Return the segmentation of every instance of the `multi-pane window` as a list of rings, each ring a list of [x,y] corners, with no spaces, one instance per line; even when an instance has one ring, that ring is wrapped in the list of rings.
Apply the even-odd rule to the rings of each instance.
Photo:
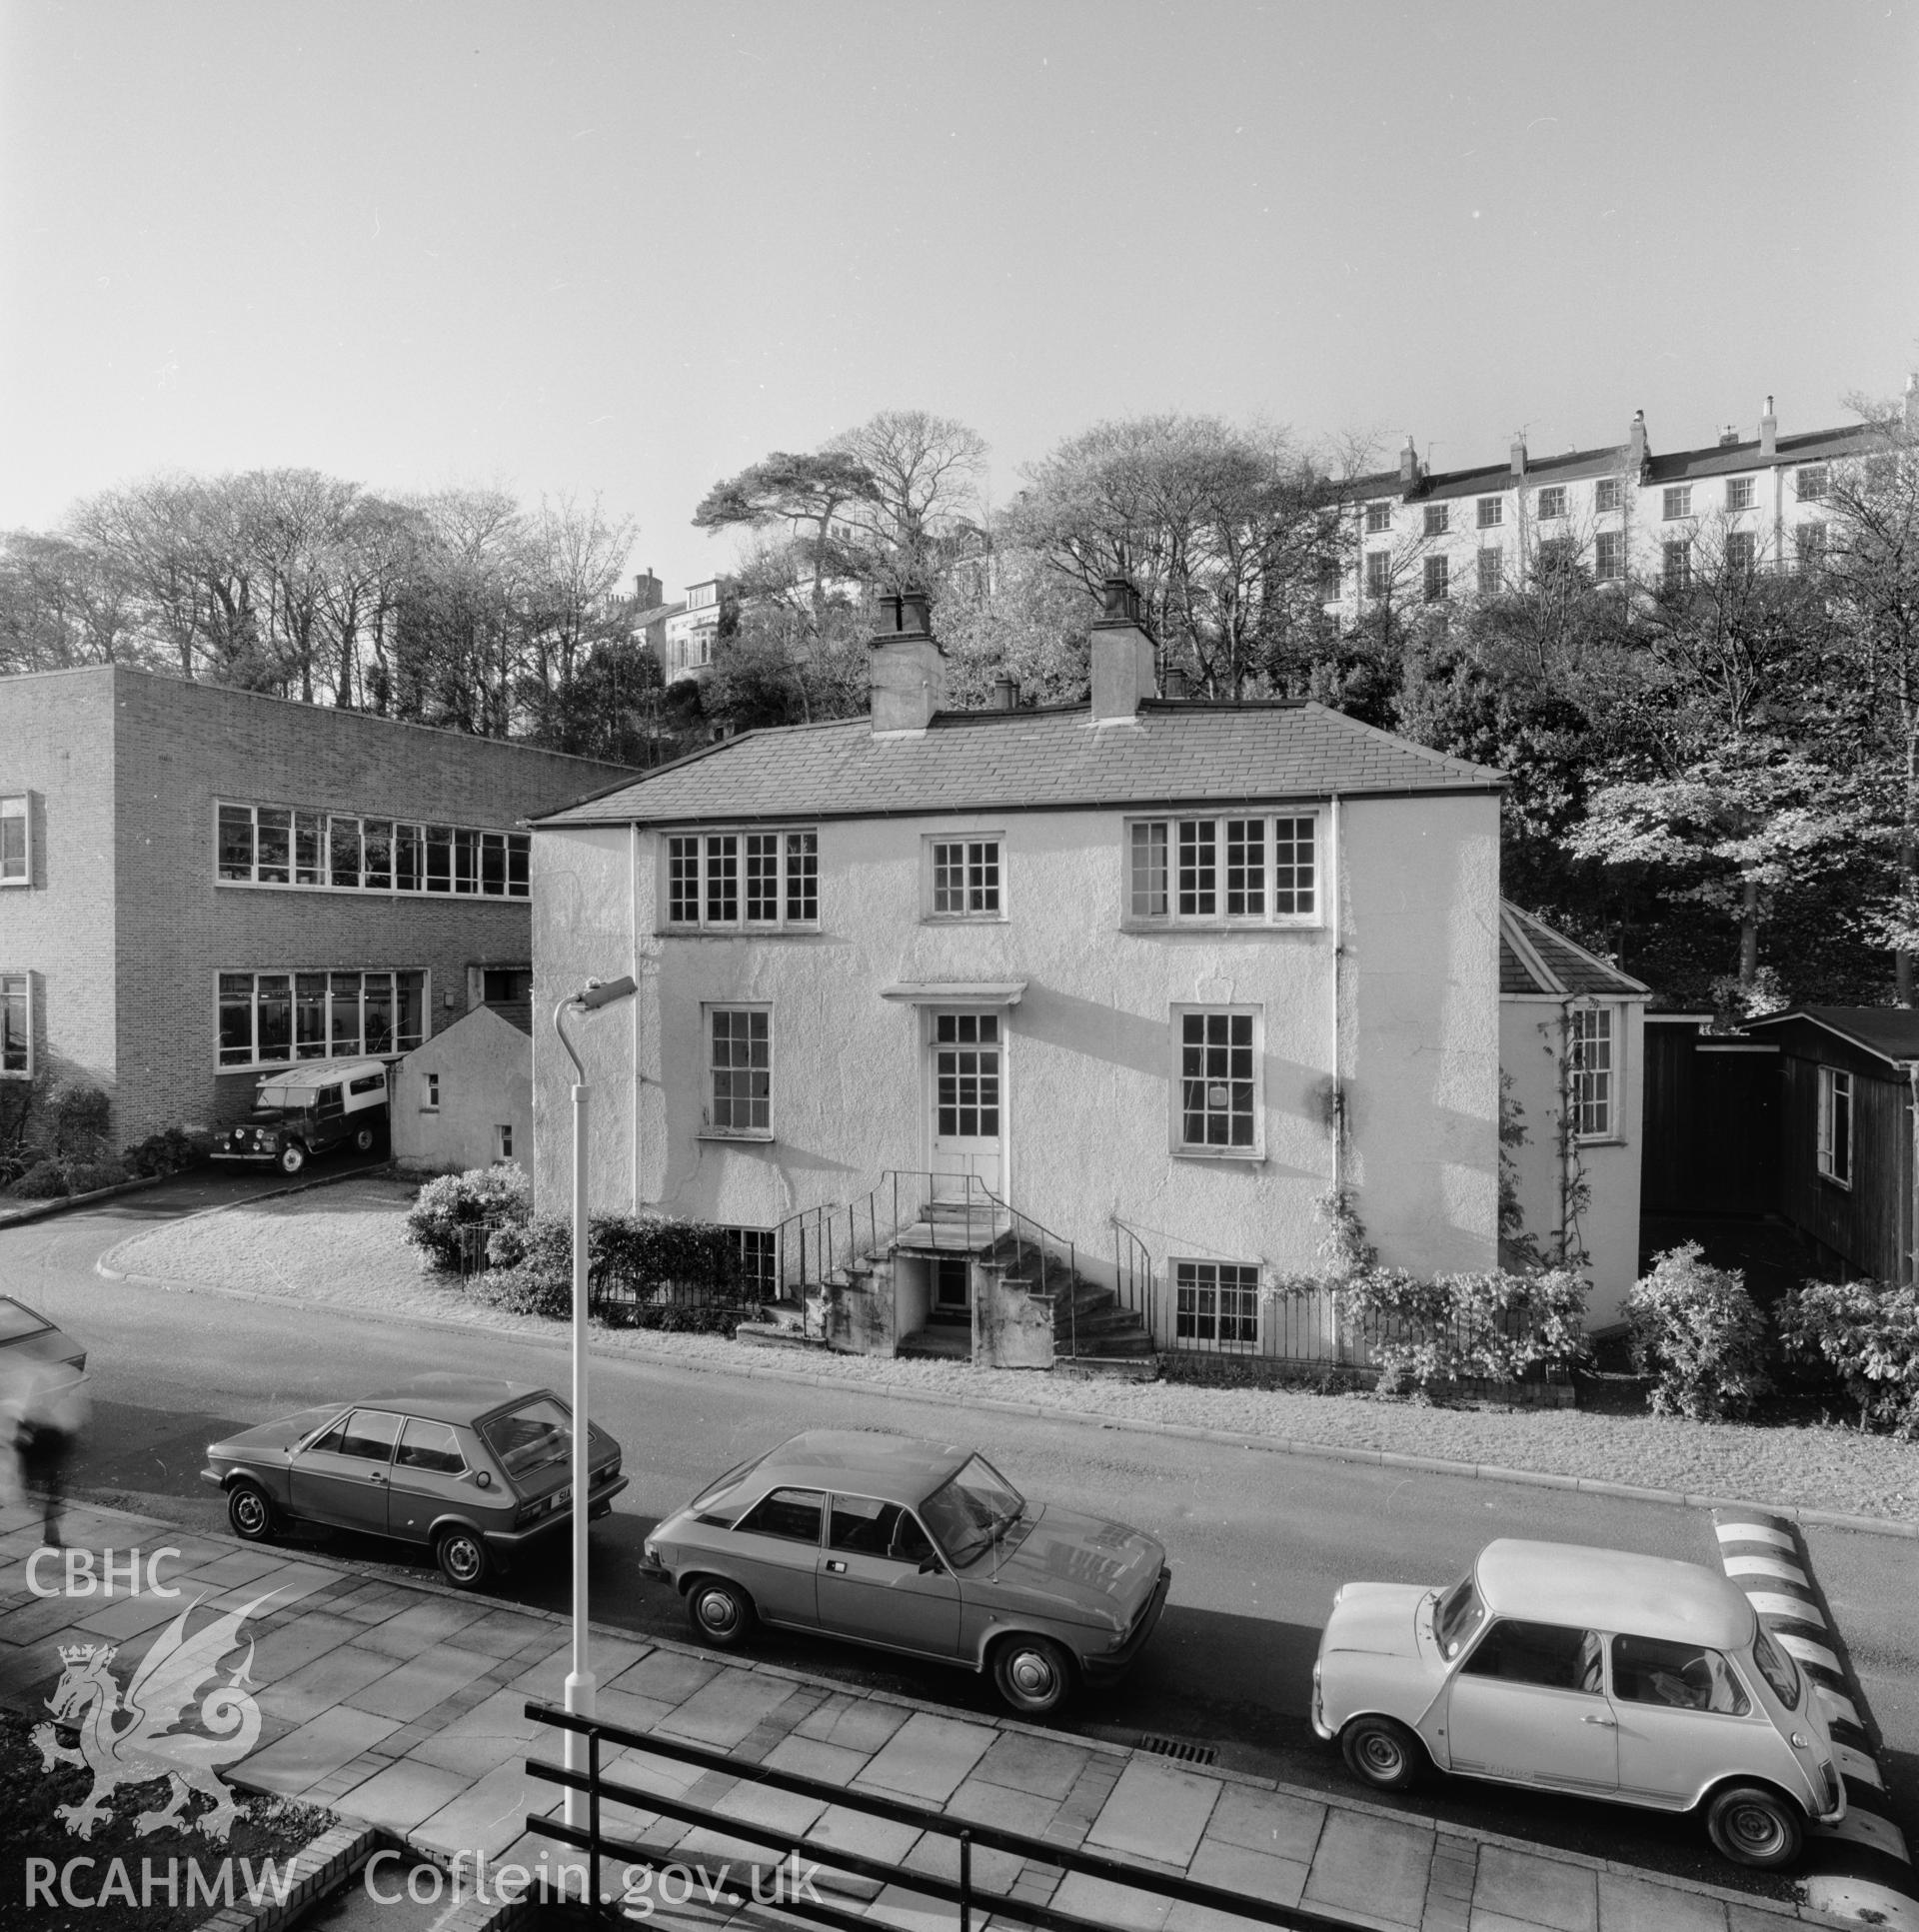
[[[530,897],[530,835],[225,802],[217,808],[216,871],[220,884],[317,888],[337,891],[447,895],[521,899]]]
[[[1550,578],[1571,569],[1576,565],[1578,557],[1577,545],[1569,538],[1560,537],[1543,540],[1539,545],[1536,566],[1539,577]]]
[[[1852,1074],[1844,1069],[1821,1066],[1818,1070],[1817,1162],[1820,1174],[1842,1185],[1850,1186],[1853,1151],[1853,1107]]]
[[[771,1133],[771,1049],[770,1012],[766,1007],[708,1008],[709,1129],[720,1134],[766,1135]]]
[[[1477,586],[1479,594],[1483,596],[1497,595],[1503,587],[1503,552],[1497,547],[1485,547],[1477,552]]]
[[[1449,505],[1444,503],[1425,505],[1423,515],[1423,532],[1429,537],[1447,534],[1449,527]]]
[[[1803,467],[1795,474],[1795,492],[1797,500],[1801,502],[1821,501],[1827,496],[1829,485],[1829,473],[1826,465]]]
[[[1665,521],[1685,520],[1691,516],[1691,486],[1685,485],[1664,488],[1662,502],[1662,516]]]
[[[1477,527],[1482,530],[1499,527],[1503,522],[1503,499],[1496,496],[1477,499]]]
[[[1308,920],[1316,916],[1316,820],[1311,816],[1138,821],[1128,827],[1127,918],[1137,921],[1257,922]]]
[[[1365,563],[1366,571],[1365,580],[1367,596],[1374,598],[1383,598],[1389,595],[1392,587],[1391,557],[1389,552],[1375,550],[1367,553]]]
[[[1367,535],[1386,534],[1391,528],[1392,505],[1389,500],[1376,500],[1365,504],[1364,530]]]
[[[1563,520],[1567,514],[1567,492],[1565,486],[1550,486],[1539,489],[1537,500],[1537,515],[1540,521]]]
[[[1725,564],[1729,573],[1749,575],[1755,570],[1757,561],[1757,535],[1750,531],[1729,532],[1725,541]]]
[[[1208,1008],[1179,1011],[1179,1145],[1185,1149],[1254,1150],[1257,1143],[1254,1014],[1246,1009]]]
[[[1798,567],[1802,570],[1816,569],[1824,564],[1827,553],[1827,529],[1823,522],[1809,522],[1799,526],[1794,533],[1795,554]]]
[[[301,1060],[404,1053],[421,1044],[425,1036],[427,973],[423,970],[313,970],[221,972],[218,976],[218,1065],[223,1068],[271,1065]]]
[[[0,797],[0,886],[27,886],[30,882],[29,831],[30,824],[28,802],[26,795]]]
[[[1000,845],[996,838],[930,842],[932,915],[943,918],[997,918],[1001,912]]]
[[[742,1287],[751,1298],[765,1301],[777,1299],[780,1287],[777,1259],[777,1238],[775,1230],[755,1227],[733,1226],[723,1229],[730,1239]]]
[[[997,1013],[940,1012],[934,1018],[934,1055],[936,1086],[936,1134],[939,1139],[995,1139],[999,1133],[1000,1091],[1000,1022]]]
[[[1256,1348],[1258,1333],[1259,1270],[1256,1266],[1199,1261],[1174,1262],[1175,1309],[1175,1336],[1178,1341],[1234,1348]]]
[[[1618,512],[1622,503],[1622,480],[1616,477],[1596,479],[1594,503],[1595,511],[1600,514]]]
[[[1426,557],[1423,561],[1423,600],[1428,603],[1444,601],[1448,595],[1448,560],[1444,555]]]
[[[693,833],[668,836],[666,843],[666,926],[728,930],[812,926],[818,924],[819,858],[817,832],[766,831]]]
[[[1601,1139],[1613,1136],[1615,1115],[1615,1079],[1613,1009],[1606,1006],[1574,1009],[1569,1016],[1569,1098],[1576,1136],[1581,1139]]]
[[[1730,478],[1727,483],[1725,507],[1728,513],[1746,511],[1753,507],[1755,499],[1755,480],[1750,477]]]
[[[1595,535],[1595,578],[1600,581],[1617,581],[1625,575],[1625,542],[1623,533],[1618,531],[1602,531]]]
[[[30,982],[28,974],[0,974],[0,1076],[30,1077],[33,1070],[31,1043]]]
[[[1688,588],[1691,581],[1691,544],[1685,540],[1664,542],[1662,554],[1662,585],[1667,592],[1679,592]]]

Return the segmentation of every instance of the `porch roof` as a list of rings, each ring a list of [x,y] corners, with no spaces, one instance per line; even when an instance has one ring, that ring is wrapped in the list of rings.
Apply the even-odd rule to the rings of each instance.
[[[1645,999],[1650,988],[1582,948],[1538,918],[1509,901],[1502,901],[1500,923],[1500,991],[1502,995],[1589,996]]]

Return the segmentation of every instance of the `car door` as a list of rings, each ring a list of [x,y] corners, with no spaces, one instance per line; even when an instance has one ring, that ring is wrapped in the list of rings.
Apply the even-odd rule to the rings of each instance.
[[[381,1534],[388,1532],[390,1464],[403,1417],[394,1412],[359,1408],[293,1457],[289,1477],[293,1513],[327,1524]]]
[[[433,1522],[450,1507],[458,1506],[470,1515],[476,1496],[456,1429],[445,1422],[410,1416],[404,1419],[390,1472],[388,1525],[390,1534],[420,1543],[429,1539]]]
[[[1617,1721],[1620,1795],[1640,1802],[1677,1807],[1690,1805],[1708,1783],[1729,1773],[1757,1771],[1774,1734],[1770,1718],[1755,1712],[1755,1703],[1732,1663],[1722,1653],[1696,1644],[1619,1634],[1611,1639],[1611,1696]]]
[[[817,1572],[821,1549],[826,1497],[822,1490],[778,1487],[768,1492],[741,1517],[725,1541],[729,1563],[753,1597],[758,1613],[768,1621],[811,1628],[817,1624]]]
[[[1618,1780],[1615,1720],[1604,1693],[1604,1644],[1599,1632],[1501,1617],[1492,1622],[1452,1675],[1447,1694],[1444,1727],[1450,1763],[1454,1771],[1558,1788],[1611,1794]]]
[[[875,1498],[834,1494],[829,1514],[827,1544],[819,1559],[817,1602],[820,1626],[828,1632],[948,1659],[959,1655],[960,1618],[959,1585],[910,1509]]]

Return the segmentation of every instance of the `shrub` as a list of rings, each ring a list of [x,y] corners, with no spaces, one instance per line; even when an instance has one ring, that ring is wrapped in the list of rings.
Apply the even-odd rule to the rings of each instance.
[[[14,1192],[23,1199],[44,1200],[64,1197],[71,1191],[65,1168],[56,1160],[43,1158],[25,1169],[14,1183]]]
[[[1469,1379],[1513,1382],[1533,1368],[1565,1368],[1584,1353],[1582,1327],[1588,1284],[1576,1270],[1564,1267],[1517,1273],[1501,1270],[1443,1275],[1428,1283],[1403,1270],[1371,1264],[1335,1286],[1342,1322],[1358,1320],[1380,1370],[1379,1389],[1388,1393]]]
[[[1770,1385],[1765,1370],[1765,1318],[1744,1289],[1741,1271],[1718,1269],[1704,1262],[1700,1244],[1691,1241],[1657,1256],[1652,1271],[1634,1284],[1626,1303],[1636,1367],[1657,1377],[1649,1402],[1654,1413],[1717,1421],[1743,1417]]]
[[[501,1163],[438,1177],[423,1184],[407,1217],[407,1239],[425,1250],[433,1266],[450,1270],[458,1268],[463,1257],[463,1228],[494,1227],[525,1221],[530,1213],[530,1180],[524,1168],[512,1163]]]
[[[676,1221],[662,1217],[602,1214],[590,1218],[588,1256],[594,1310],[612,1324],[708,1332],[731,1332],[745,1293],[737,1252],[729,1230],[709,1223]],[[490,1272],[481,1291],[490,1302],[517,1312],[567,1319],[572,1307],[572,1222],[569,1214],[549,1214],[496,1228],[487,1243]],[[724,1306],[690,1305],[685,1296],[715,1296]]]
[[[178,1126],[171,1126],[125,1149],[121,1158],[129,1173],[143,1177],[162,1177],[199,1166],[210,1158],[209,1148]]]
[[[89,1193],[120,1184],[127,1179],[127,1173],[120,1163],[110,1160],[73,1163],[67,1169],[68,1189],[73,1194]]]
[[[77,1083],[61,1086],[53,1094],[47,1108],[46,1135],[50,1150],[57,1158],[85,1161],[97,1159],[106,1136],[110,1117],[110,1103],[104,1090],[90,1084]]]
[[[1907,1440],[1919,1439],[1919,1288],[1866,1281],[1837,1284],[1809,1282],[1785,1296],[1777,1316],[1782,1347],[1789,1356],[1822,1359],[1841,1379],[1860,1411],[1861,1427],[1886,1429]]]

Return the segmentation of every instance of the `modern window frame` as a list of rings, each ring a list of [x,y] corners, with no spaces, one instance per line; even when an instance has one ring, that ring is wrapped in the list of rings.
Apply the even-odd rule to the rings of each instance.
[[[531,834],[496,829],[216,798],[213,805],[214,879],[216,888],[249,891],[346,893],[397,898],[464,898],[524,902],[530,899]],[[238,845],[228,845],[246,814],[246,877],[237,877]]]
[[[820,839],[818,827],[717,825],[661,832],[658,850],[656,926],[660,935],[816,933],[820,930]]]
[[[1817,1067],[1816,1163],[1819,1176],[1832,1184],[1850,1191],[1853,1185],[1856,1121],[1853,1078],[1851,1070],[1822,1064]]]
[[[216,1074],[271,1071],[340,1058],[397,1059],[432,1037],[432,971],[428,966],[356,966],[238,967],[217,969],[213,975],[213,1033]],[[288,1052],[283,1056],[261,1058],[261,980],[286,982]],[[228,1058],[222,1022],[227,1006],[238,1003],[227,982],[244,978],[252,982],[248,996],[251,1054],[247,1059]],[[389,979],[391,1045],[372,1049],[366,1045],[369,976]],[[350,977],[360,980],[354,996],[358,1020],[357,1044],[336,1043],[334,1022],[342,989],[335,982]],[[418,1033],[402,1031],[403,976],[419,979]],[[310,1023],[317,1013],[321,1023],[317,1038]],[[318,988],[300,985],[301,980],[325,982]]]
[[[1565,485],[1540,487],[1537,494],[1536,517],[1539,522],[1562,521],[1568,516],[1568,493]]]
[[[1571,1006],[1567,1014],[1567,1102],[1576,1141],[1583,1145],[1620,1141],[1620,1094],[1624,1030],[1619,1009],[1609,1002]]]
[[[934,924],[1004,924],[1007,920],[1006,836],[998,831],[929,833],[922,840],[922,919]]]
[[[1175,1001],[1170,1008],[1169,1150],[1173,1158],[1261,1163],[1266,1159],[1263,1081],[1263,1005],[1250,1002],[1215,1003]],[[1196,1077],[1187,1071],[1187,1049],[1197,1046],[1202,1055],[1196,1082],[1205,1088],[1198,1114],[1208,1130],[1213,1114],[1223,1115],[1227,1131],[1226,1138],[1188,1139],[1188,1085]],[[1239,1110],[1231,1089],[1249,1085],[1247,1113],[1249,1138],[1234,1139],[1231,1132]],[[1220,1049],[1228,1054],[1223,1080],[1213,1078],[1205,1059]],[[1248,1054],[1249,1079],[1236,1079],[1233,1055],[1244,1049]],[[1188,1019],[1207,1021],[1197,1039],[1189,1039]],[[1214,1039],[1212,1021],[1227,1021],[1224,1037]],[[1244,1041],[1231,1022],[1246,1020]],[[1214,1103],[1220,1087],[1226,1096]]]
[[[0,795],[0,889],[31,887],[33,880],[32,797],[29,792],[11,795]]]
[[[1122,929],[1134,931],[1316,929],[1323,924],[1322,877],[1325,865],[1320,813],[1316,809],[1280,810],[1253,813],[1217,813],[1142,817],[1125,820],[1122,849]],[[1260,827],[1256,854],[1244,828]],[[1255,913],[1242,910],[1255,896],[1261,905]],[[1280,910],[1285,898],[1292,900],[1292,910]]]
[[[1191,1348],[1230,1354],[1258,1354],[1262,1308],[1259,1265],[1169,1255],[1166,1266],[1172,1289],[1173,1349]],[[1221,1332],[1229,1322],[1236,1331],[1228,1336]],[[1227,1312],[1226,1297],[1233,1297],[1232,1311]],[[1201,1332],[1201,1323],[1209,1323],[1211,1332]],[[1201,1306],[1203,1297],[1210,1297],[1210,1307]]]
[[[701,1002],[702,1117],[699,1138],[770,1143],[775,1137],[773,1078],[775,1063],[775,1034],[772,1002],[743,999],[718,999]],[[748,1057],[743,1061],[728,1057],[723,1065],[718,1053],[721,1040],[715,1023],[723,1013],[730,1019],[744,1018],[749,1024],[737,1038],[747,1046]],[[723,1122],[719,1081],[722,1075],[746,1075],[746,1090],[727,1094],[726,1112],[745,1102],[748,1123]],[[764,1068],[756,1066],[752,1055],[756,1042],[752,1022],[756,1017],[764,1021],[759,1040],[764,1042]],[[753,1074],[764,1069],[764,1091],[755,1094]],[[761,1124],[754,1121],[756,1109],[765,1115]],[[737,1043],[730,1026],[729,1048]]]
[[[0,972],[0,1079],[32,1080],[36,1073],[34,989],[32,971]],[[17,1010],[19,1031],[15,1034],[12,1017]],[[16,1038],[21,1042],[17,1049],[9,1043]]]

